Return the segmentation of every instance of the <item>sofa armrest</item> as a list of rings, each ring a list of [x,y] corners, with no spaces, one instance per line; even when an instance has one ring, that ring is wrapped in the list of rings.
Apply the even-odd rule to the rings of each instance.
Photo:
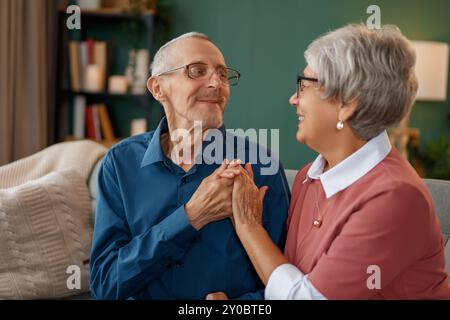
[[[101,165],[103,158],[102,158],[98,160],[93,169],[88,180],[88,185],[91,203],[92,211],[92,222],[94,225],[95,219],[95,215],[96,205],[98,194],[98,176]]]

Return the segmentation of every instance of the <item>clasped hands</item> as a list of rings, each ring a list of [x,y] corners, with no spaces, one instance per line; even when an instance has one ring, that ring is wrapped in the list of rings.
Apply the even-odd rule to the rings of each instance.
[[[193,227],[198,230],[210,222],[221,220],[227,218],[231,218],[237,233],[241,232],[246,228],[262,224],[262,205],[265,194],[267,190],[266,186],[259,188],[255,185],[253,178],[253,171],[250,163],[245,164],[242,168],[240,160],[229,161],[225,159],[221,166],[215,170],[212,174],[203,180],[199,187],[185,206],[185,210],[188,218]]]
[[[185,211],[188,218],[193,227],[199,230],[208,223],[228,218],[232,219],[233,225],[238,235],[246,232],[252,228],[262,226],[263,200],[268,187],[266,186],[259,188],[255,185],[253,178],[253,171],[250,163],[245,164],[242,168],[240,160],[234,160],[230,162],[226,159],[221,166],[215,170],[212,174],[203,180],[199,187],[185,206]],[[225,293],[221,292],[207,294],[206,300],[221,300],[228,299]]]

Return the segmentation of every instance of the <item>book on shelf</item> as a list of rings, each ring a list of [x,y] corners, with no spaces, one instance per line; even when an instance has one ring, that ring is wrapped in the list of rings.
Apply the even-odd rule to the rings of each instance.
[[[107,47],[107,43],[103,41],[96,41],[95,43],[94,41],[93,54],[93,63],[99,66],[101,71],[102,82],[101,87],[102,87],[102,91],[106,91],[107,73],[107,62],[108,56]]]
[[[109,140],[111,141],[115,140],[113,129],[109,115],[105,104],[99,104],[98,107],[99,119],[100,117],[101,131],[103,136],[105,140]]]
[[[94,126],[95,140],[100,141],[102,140],[102,136],[100,126],[100,119],[98,110],[99,108],[97,104],[95,104],[91,106],[92,110]]]
[[[85,138],[98,141],[115,141],[117,140],[114,134],[113,128],[106,105],[102,103],[96,104],[86,105],[86,98],[82,95],[75,96],[74,113],[73,138],[76,139],[86,139]]]
[[[93,64],[94,62],[94,40],[91,38],[87,38],[85,42],[86,44],[87,62],[87,64]]]
[[[109,57],[108,52],[108,44],[104,41],[97,41],[89,37],[86,41],[69,41],[69,59],[70,69],[71,91],[82,91],[87,90],[85,80],[86,72],[88,65],[94,64],[99,66],[101,76],[100,87],[100,91],[105,91],[105,87],[108,70],[108,61]]]
[[[86,107],[85,118],[86,129],[85,134],[85,138],[93,140],[95,140],[95,131],[93,119],[93,115],[91,106],[88,106]]]
[[[81,80],[80,82],[81,76],[81,71],[79,53],[80,49],[79,47],[79,43],[74,41],[70,41],[69,44],[69,53],[70,69],[71,89],[75,91],[80,91],[81,89]]]
[[[80,70],[80,78],[81,90],[85,90],[86,88],[85,78],[86,76],[86,70],[89,63],[88,58],[88,54],[87,43],[88,42],[84,41],[79,43],[79,56],[80,62],[79,60]]]
[[[100,130],[100,122],[98,114],[98,109],[97,105],[90,105],[86,107],[86,112],[85,116],[86,122],[86,138],[93,140],[100,141],[102,140],[102,138]]]
[[[73,127],[73,134],[76,139],[83,139],[85,136],[85,117],[86,101],[86,97],[82,95],[76,95],[74,99],[74,113],[73,120],[74,118]]]

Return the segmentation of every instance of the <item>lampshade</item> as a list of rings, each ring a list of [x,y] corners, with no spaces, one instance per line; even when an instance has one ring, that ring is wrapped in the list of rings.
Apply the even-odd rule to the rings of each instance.
[[[447,43],[443,43],[426,41],[411,41],[416,51],[416,66],[415,70],[419,85],[416,100],[437,101],[445,101],[447,96],[448,60],[449,62],[449,47]]]

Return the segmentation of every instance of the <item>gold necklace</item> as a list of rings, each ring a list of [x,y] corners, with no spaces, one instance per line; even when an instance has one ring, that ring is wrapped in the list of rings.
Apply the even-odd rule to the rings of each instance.
[[[313,226],[317,228],[320,228],[323,222],[323,217],[320,210],[318,202],[317,192],[317,188],[315,191],[315,205],[318,213],[318,217],[316,219],[314,216],[313,221]]]
[[[319,214],[319,217],[318,218],[314,218],[313,221],[313,226],[319,228],[321,227],[322,223],[322,219],[320,214],[320,210],[319,209],[317,199],[316,201],[316,207]]]

